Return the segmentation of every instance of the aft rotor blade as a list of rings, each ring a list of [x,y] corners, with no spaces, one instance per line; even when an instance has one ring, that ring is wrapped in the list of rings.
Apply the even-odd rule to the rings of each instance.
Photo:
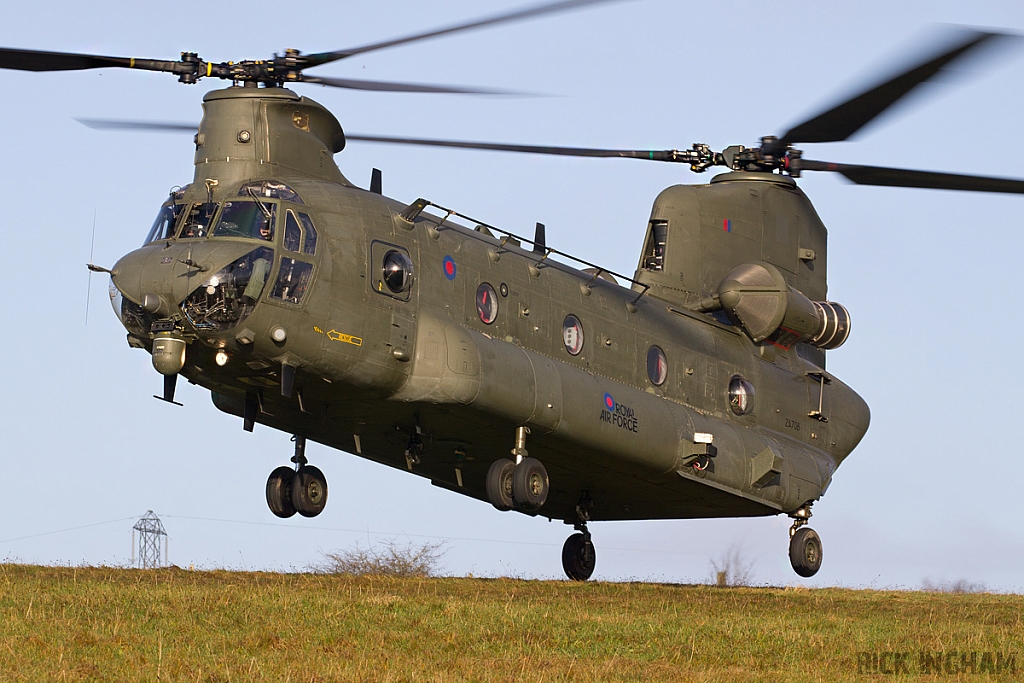
[[[507,95],[521,95],[525,93],[483,88],[390,82],[384,82],[354,79],[327,77],[318,77],[302,75],[302,82],[342,88],[371,91],[464,94]]]
[[[199,124],[187,123],[119,120],[78,118],[77,121],[90,128],[102,130],[114,129],[147,131],[154,132],[196,132]]]
[[[685,161],[677,157],[676,150],[655,151],[645,150],[626,150],[528,145],[432,139],[365,135],[345,133],[348,141],[357,141],[468,149],[578,157],[632,158],[662,161]]]
[[[957,174],[894,168],[842,164],[802,159],[798,161],[800,171],[824,171],[840,173],[854,183],[865,185],[987,192],[1024,194],[1024,179],[1017,179]]]
[[[918,86],[939,74],[953,61],[997,39],[1010,37],[1006,34],[965,30],[956,43],[937,56],[931,57],[819,115],[792,128],[780,138],[781,144],[843,141],[847,139]]]
[[[390,40],[353,48],[302,56],[304,67],[310,67],[331,62],[355,55],[467,30],[485,27],[546,14],[574,9],[616,0],[562,0],[558,2],[535,6],[489,17],[471,22],[445,27]]]
[[[169,61],[142,59],[71,53],[53,52],[7,48],[0,48],[0,68],[40,72],[51,71],[60,71],[118,67],[177,73],[181,72],[184,65],[179,61]]]

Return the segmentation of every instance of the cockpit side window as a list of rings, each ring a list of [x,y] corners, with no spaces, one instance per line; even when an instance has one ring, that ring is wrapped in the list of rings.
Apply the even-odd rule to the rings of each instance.
[[[298,252],[301,240],[301,230],[293,212],[289,210],[287,214],[283,246],[287,251]]]
[[[200,238],[206,237],[209,231],[209,227],[217,211],[220,203],[200,203],[192,204],[186,213],[179,238],[183,239]]]
[[[317,242],[317,232],[310,217],[304,213],[299,213],[299,218],[303,226],[305,234],[305,240],[303,246],[303,253],[311,255],[315,254]]]
[[[181,204],[173,204],[165,203],[160,209],[156,218],[145,240],[144,244],[170,239],[173,235],[176,221],[185,205]]]
[[[313,268],[312,264],[287,257],[282,257],[277,279],[269,297],[295,304],[300,303],[308,287]]]
[[[276,203],[264,201],[225,201],[221,215],[212,233],[214,237],[239,237],[272,241],[274,236],[274,221],[276,214]]]

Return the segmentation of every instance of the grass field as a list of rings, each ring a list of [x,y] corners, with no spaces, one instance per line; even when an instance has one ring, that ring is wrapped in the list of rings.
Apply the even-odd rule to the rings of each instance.
[[[587,583],[461,578],[401,579],[321,575],[0,565],[0,680],[7,681],[662,681],[1024,680],[1024,596],[821,589],[727,588],[649,584]]]

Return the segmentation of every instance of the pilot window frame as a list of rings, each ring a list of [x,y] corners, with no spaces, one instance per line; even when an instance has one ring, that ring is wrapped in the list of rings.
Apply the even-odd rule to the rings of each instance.
[[[221,207],[221,202],[190,202],[187,206],[179,220],[180,226],[176,232],[177,239],[207,239],[210,234],[210,226],[215,225],[218,218]],[[206,223],[204,224],[198,222],[190,224],[189,221],[193,210],[209,206],[213,207],[206,215]],[[185,230],[191,225],[197,225],[201,226],[201,230],[200,234],[185,235]]]
[[[283,246],[287,251],[314,256],[318,242],[318,233],[311,218],[305,213],[289,207],[285,214],[283,231]],[[298,233],[298,241],[294,243],[294,247],[290,244],[289,229],[293,224]]]
[[[250,240],[274,244],[277,233],[276,225],[278,218],[277,202],[262,198],[258,201],[241,197],[227,200],[221,203],[220,210],[212,224],[212,230],[208,229],[207,236],[218,239],[229,238]],[[265,221],[269,220],[270,232],[269,237],[264,237],[260,234],[247,234],[243,231],[227,234],[223,233],[225,213],[233,211],[238,207],[245,209],[251,206],[251,223],[247,231],[251,233],[259,218],[263,216]],[[270,212],[270,217],[265,217],[264,211]]]
[[[178,221],[189,205],[183,202],[165,202],[161,207],[143,243],[145,245],[172,239],[176,236]],[[168,217],[172,219],[168,223],[167,219]],[[160,230],[159,235],[156,233]]]

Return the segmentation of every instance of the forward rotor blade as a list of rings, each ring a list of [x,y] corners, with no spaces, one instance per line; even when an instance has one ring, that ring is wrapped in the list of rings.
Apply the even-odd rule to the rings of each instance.
[[[854,183],[866,185],[968,191],[1024,194],[1024,179],[1018,179],[946,173],[895,168],[842,164],[802,159],[798,161],[800,171],[824,171],[840,173]]]
[[[578,157],[632,158],[662,161],[684,161],[676,158],[675,150],[658,151],[636,150],[625,150],[527,145],[416,138],[346,134],[346,140],[383,143],[497,151]]]
[[[361,90],[387,92],[445,93],[452,94],[516,95],[526,94],[494,89],[422,84],[371,81],[367,80],[325,77],[318,77],[302,75],[302,82],[342,88]]]
[[[198,124],[188,123],[139,121],[99,119],[90,119],[78,118],[77,121],[90,128],[101,130],[119,129],[124,130],[134,130],[154,132],[188,132],[193,133],[198,130]]]
[[[304,67],[310,67],[331,62],[355,55],[448,34],[527,18],[617,0],[562,0],[558,2],[536,6],[465,23],[385,41],[354,48],[307,55],[303,56]]]
[[[0,48],[0,68],[40,72],[49,71],[60,71],[118,67],[177,73],[181,73],[183,69],[194,68],[179,61],[169,61],[116,57],[73,53],[50,52],[9,48]]]
[[[956,43],[937,56],[932,57],[813,118],[794,127],[781,136],[780,144],[844,141],[918,86],[939,74],[953,61],[997,39],[1010,37],[1006,34],[965,30]]]

